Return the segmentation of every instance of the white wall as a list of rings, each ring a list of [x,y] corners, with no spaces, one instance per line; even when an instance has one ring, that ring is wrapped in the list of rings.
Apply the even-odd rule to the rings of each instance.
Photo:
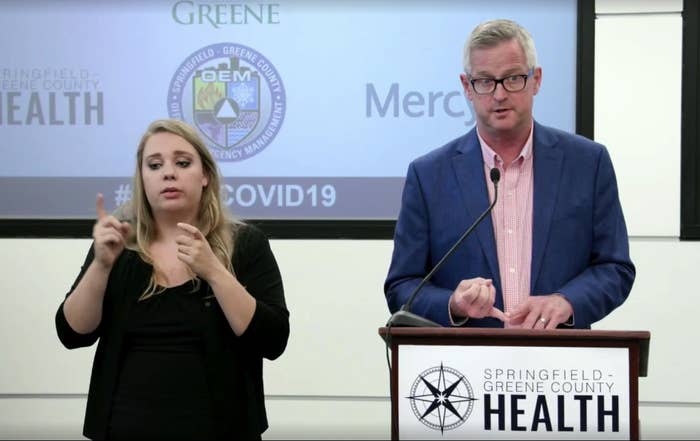
[[[693,319],[700,305],[696,291],[696,262],[700,261],[700,242],[679,242],[680,172],[680,138],[681,0],[597,1],[596,48],[595,138],[609,147],[617,171],[621,197],[631,235],[631,253],[639,272],[629,301],[596,326],[600,329],[650,330],[652,334],[648,377],[640,380],[640,410],[642,438],[700,438],[700,380],[694,371],[700,357],[691,349],[700,332]],[[292,320],[292,335],[287,352],[278,360],[266,365],[267,403],[271,427],[264,437],[316,439],[360,438],[385,439],[389,437],[388,373],[384,349],[376,330],[389,318],[381,289],[392,249],[391,241],[275,240],[272,244],[283,274]],[[0,239],[0,432],[0,439],[80,438],[92,349],[66,351],[59,345],[53,326],[53,313],[77,273],[90,240],[30,239]],[[671,91],[659,92],[657,78],[674,85]]]

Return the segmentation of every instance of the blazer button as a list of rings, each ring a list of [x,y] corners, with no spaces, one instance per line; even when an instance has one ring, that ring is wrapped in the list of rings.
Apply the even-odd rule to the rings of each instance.
[[[204,305],[206,306],[204,307],[208,307],[212,304],[211,303],[210,301],[205,301]]]

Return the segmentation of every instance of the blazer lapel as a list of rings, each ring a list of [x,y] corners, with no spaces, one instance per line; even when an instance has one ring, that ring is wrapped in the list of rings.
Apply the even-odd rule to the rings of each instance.
[[[469,223],[464,226],[465,231],[490,204],[488,197],[481,149],[474,129],[467,135],[462,144],[458,149],[458,154],[453,158],[452,165],[468,214]],[[500,277],[492,219],[490,213],[472,233],[477,235],[483,252],[498,288],[500,291]]]
[[[533,139],[534,149],[534,183],[533,218],[532,256],[531,271],[531,285],[530,290],[532,294],[540,271],[543,257],[547,244],[552,217],[555,207],[558,193],[563,157],[563,152],[556,144],[557,140],[555,134],[535,123]]]

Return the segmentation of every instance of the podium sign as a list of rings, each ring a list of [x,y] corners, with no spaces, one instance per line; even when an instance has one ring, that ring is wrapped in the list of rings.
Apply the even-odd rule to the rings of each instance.
[[[438,328],[382,327],[378,332],[391,348],[392,439],[639,439],[638,376],[646,376],[650,335],[648,331],[548,330],[492,329],[476,328]]]
[[[400,345],[399,350],[398,407],[399,433],[402,439],[422,439],[626,439],[630,439],[629,386],[629,350],[625,348],[604,348],[513,346],[446,346]]]

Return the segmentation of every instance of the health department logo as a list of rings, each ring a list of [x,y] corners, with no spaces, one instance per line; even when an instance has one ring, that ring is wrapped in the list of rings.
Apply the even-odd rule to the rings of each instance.
[[[182,63],[171,80],[168,96],[168,111],[170,117],[187,121],[196,127],[204,137],[214,157],[221,161],[238,161],[250,158],[269,146],[279,131],[285,116],[286,106],[285,90],[279,73],[267,58],[250,47],[234,43],[219,43],[204,47],[188,56]]]
[[[426,370],[417,377],[410,390],[410,396],[405,397],[410,400],[412,411],[418,420],[431,429],[438,430],[442,433],[447,430],[452,430],[458,427],[468,419],[473,409],[473,403],[476,399],[473,395],[473,390],[469,382],[463,374],[452,368],[446,367],[442,364],[438,367],[433,367]]]

